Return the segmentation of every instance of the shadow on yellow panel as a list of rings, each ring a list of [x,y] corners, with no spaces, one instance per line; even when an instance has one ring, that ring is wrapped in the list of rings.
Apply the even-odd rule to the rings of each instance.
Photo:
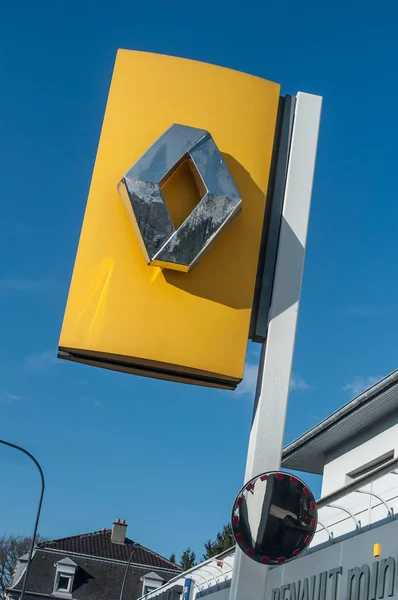
[[[230,155],[221,153],[243,198],[243,205],[242,212],[214,243],[206,254],[190,273],[185,273],[164,269],[163,275],[168,283],[181,289],[195,296],[204,298],[237,309],[245,309],[251,307],[252,298],[247,293],[252,277],[244,268],[244,264],[252,264],[257,258],[249,254],[250,248],[242,246],[238,241],[243,239],[242,230],[247,236],[252,222],[257,230],[257,222],[264,220],[264,194],[241,164]],[[231,277],[229,269],[225,269],[227,263],[237,265],[237,271],[240,275],[240,280],[238,286],[235,277]],[[250,211],[247,207],[250,202]]]

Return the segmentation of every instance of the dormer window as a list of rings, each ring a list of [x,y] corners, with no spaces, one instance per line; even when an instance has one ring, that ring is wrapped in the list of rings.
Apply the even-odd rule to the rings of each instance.
[[[140,578],[143,582],[143,587],[142,594],[145,595],[149,593],[154,590],[158,589],[160,587],[164,584],[164,580],[158,575],[154,572],[151,572]]]
[[[53,594],[61,598],[72,598],[72,591],[73,587],[74,579],[78,565],[71,560],[71,559],[67,557],[56,563],[55,562],[56,570]]]
[[[71,593],[72,586],[73,580],[73,576],[61,573],[59,573],[57,579],[57,581],[55,591],[70,593]]]

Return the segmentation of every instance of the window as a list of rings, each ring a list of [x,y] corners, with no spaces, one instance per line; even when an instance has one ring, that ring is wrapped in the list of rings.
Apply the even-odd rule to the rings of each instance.
[[[352,471],[346,475],[346,483],[348,484],[357,479],[370,473],[374,470],[388,462],[394,458],[394,450],[390,450],[390,451],[378,457],[356,469]]]
[[[61,574],[59,574],[58,579],[56,590],[57,591],[70,592],[71,585],[72,581],[72,577],[67,575]]]
[[[145,586],[144,587],[143,593],[146,594],[147,594],[152,591],[158,588],[155,587]]]
[[[66,557],[55,564],[56,569],[55,574],[53,595],[62,598],[72,598],[72,593],[75,575],[78,568],[78,565],[68,557]]]

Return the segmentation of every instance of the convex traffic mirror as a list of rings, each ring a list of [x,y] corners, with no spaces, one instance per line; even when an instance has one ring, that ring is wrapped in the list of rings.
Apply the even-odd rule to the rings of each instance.
[[[234,502],[232,514],[232,528],[237,543],[242,550],[255,561],[270,565],[279,564],[293,559],[300,555],[309,545],[315,532],[317,524],[317,511],[315,499],[308,487],[301,480],[294,476],[283,472],[271,472],[261,474],[248,482],[239,492]]]

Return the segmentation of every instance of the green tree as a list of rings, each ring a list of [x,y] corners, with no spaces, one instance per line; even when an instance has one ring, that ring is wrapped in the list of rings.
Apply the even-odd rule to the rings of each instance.
[[[190,547],[188,547],[183,553],[181,557],[180,564],[184,571],[189,569],[195,566],[196,564],[196,556],[194,552],[192,551]]]
[[[169,559],[170,562],[174,564],[176,564],[176,557],[175,553],[172,553]]]
[[[221,553],[226,550],[227,550],[235,545],[235,540],[233,535],[232,528],[231,524],[226,524],[220,532],[218,532],[214,541],[209,540],[204,544],[206,552],[203,556],[203,560],[206,560]]]

